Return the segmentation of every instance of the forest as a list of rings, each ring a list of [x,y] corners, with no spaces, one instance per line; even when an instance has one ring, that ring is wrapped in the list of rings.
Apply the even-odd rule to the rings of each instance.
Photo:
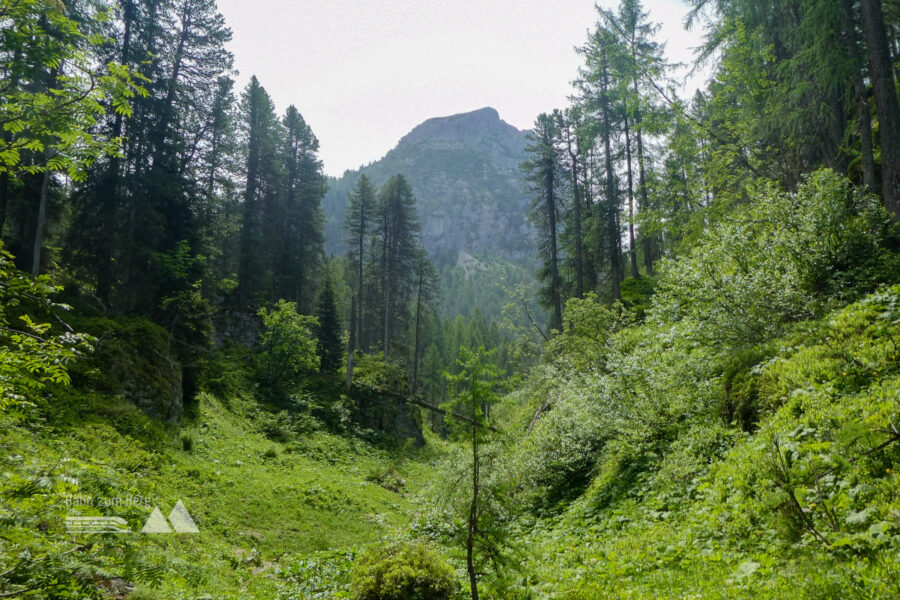
[[[0,598],[169,600],[226,598],[395,600],[562,599],[896,599],[900,593],[900,242],[900,2],[893,0],[685,0],[686,26],[705,33],[693,67],[711,69],[706,87],[685,98],[651,12],[638,0],[599,3],[587,39],[573,39],[580,60],[567,105],[541,112],[526,135],[501,122],[494,108],[425,122],[382,161],[338,179],[326,177],[318,139],[297,105],[281,113],[257,76],[238,86],[229,27],[214,0],[0,0]],[[513,145],[525,137],[512,199],[504,169],[489,171],[486,145]],[[446,232],[433,223],[442,202],[442,227],[466,211],[498,218],[483,231]],[[425,186],[423,173],[447,181],[451,172],[476,191],[453,213],[451,186]],[[466,150],[448,134],[478,138]],[[492,245],[510,250],[502,258],[480,251]],[[466,239],[469,249],[448,247],[450,238]]]

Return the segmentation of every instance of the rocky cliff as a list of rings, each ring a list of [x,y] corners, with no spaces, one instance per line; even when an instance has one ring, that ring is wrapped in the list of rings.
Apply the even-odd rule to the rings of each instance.
[[[528,195],[523,186],[519,165],[525,157],[526,134],[501,120],[495,108],[485,108],[468,113],[429,119],[413,129],[385,157],[357,171],[348,171],[340,178],[331,181],[329,191],[323,203],[327,217],[326,248],[331,253],[344,253],[342,229],[348,194],[361,173],[366,173],[378,188],[392,174],[402,173],[410,182],[417,199],[425,247],[437,262],[455,262],[460,251],[505,259],[521,264],[529,262],[533,255],[532,230],[527,218]]]

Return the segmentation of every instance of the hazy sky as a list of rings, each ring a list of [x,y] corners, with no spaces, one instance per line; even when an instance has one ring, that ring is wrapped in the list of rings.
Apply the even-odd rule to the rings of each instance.
[[[494,106],[504,120],[521,129],[529,129],[538,113],[565,106],[581,61],[573,47],[584,43],[597,18],[593,0],[219,0],[218,5],[235,35],[231,47],[242,88],[254,73],[273,98],[280,113],[294,103],[319,138],[326,172],[332,176],[381,158],[403,135],[425,119]],[[667,55],[671,61],[688,62],[701,33],[684,31],[682,22],[687,10],[682,0],[644,0],[652,21],[661,23],[660,40],[667,42]],[[616,0],[600,0],[601,6],[616,6]],[[703,82],[697,77],[688,84],[694,88]]]

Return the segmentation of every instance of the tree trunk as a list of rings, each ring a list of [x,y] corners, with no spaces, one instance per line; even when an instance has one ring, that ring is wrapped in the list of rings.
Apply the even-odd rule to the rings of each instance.
[[[871,120],[871,110],[862,71],[863,67],[863,61],[859,49],[859,43],[853,11],[853,0],[841,0],[842,8],[842,20],[848,52],[855,66],[855,70],[852,81],[859,122],[859,130],[861,141],[861,148],[864,184],[868,191],[875,193],[877,189],[877,182],[874,157],[874,147]]]
[[[254,277],[253,272],[256,267],[252,254],[255,249],[256,224],[257,212],[257,182],[260,154],[259,107],[259,97],[258,90],[251,88],[249,102],[249,131],[246,185],[244,195],[243,220],[241,226],[241,245],[239,261],[238,282],[238,299],[241,309],[247,308],[250,302],[251,295],[250,282]]]
[[[46,209],[48,201],[50,177],[50,169],[45,167],[42,179],[37,220],[34,241],[32,259],[32,276],[36,278],[40,274],[41,256],[44,226],[46,218]]]
[[[365,201],[361,196],[360,201],[360,221],[358,245],[358,285],[356,307],[357,314],[355,320],[355,326],[357,329],[357,343],[363,348],[367,347],[363,343],[362,335],[363,323],[364,283],[363,279],[364,261],[364,256],[365,228],[367,215],[365,213]]]
[[[629,249],[631,273],[634,278],[639,278],[639,273],[637,263],[634,223],[634,205],[633,182],[630,131],[627,113],[624,120],[627,173],[629,221]]]
[[[478,436],[477,427],[473,420],[472,429],[472,444],[473,454],[472,497],[468,518],[468,523],[466,543],[467,555],[467,570],[469,578],[471,595],[472,600],[478,600],[477,575],[474,563],[474,548],[478,525],[479,464],[478,457]],[[473,388],[473,410],[477,410],[475,406],[475,393]]]
[[[898,100],[890,49],[888,44],[881,0],[861,0],[862,18],[870,67],[870,73],[875,95],[881,145],[882,187],[883,201],[888,211],[897,219],[900,215],[900,104]]]
[[[115,154],[110,160],[101,189],[101,214],[100,218],[111,224],[116,222],[115,215],[119,207],[119,181],[120,159]],[[113,281],[113,254],[114,240],[111,233],[99,239],[96,294],[104,305],[108,305]],[[135,19],[135,8],[131,0],[124,0],[120,3],[122,8],[123,30],[121,64],[131,67],[130,58],[130,51],[132,24]],[[122,136],[124,124],[123,115],[117,112],[114,121],[112,129],[112,137],[117,138]]]
[[[417,290],[416,312],[415,323],[413,374],[412,381],[412,394],[417,395],[419,359],[420,333],[420,324],[421,302],[424,272],[420,271],[419,276]]]
[[[388,360],[389,346],[390,303],[391,299],[390,289],[392,277],[391,271],[392,267],[389,263],[390,225],[390,215],[386,213],[385,218],[385,230],[383,244],[382,262],[383,266],[383,275],[382,279],[383,289],[383,355],[385,360]],[[389,209],[385,207],[386,211]]]
[[[584,294],[583,261],[582,242],[582,210],[580,193],[580,189],[578,183],[578,164],[577,155],[572,148],[571,133],[567,127],[567,147],[570,160],[572,178],[573,194],[574,221],[573,226],[574,231],[576,279],[576,296],[581,299]]]
[[[356,295],[351,298],[351,311],[347,361],[346,378],[345,384],[348,390],[352,385],[354,364],[354,355],[356,347],[357,307],[358,301]]]
[[[0,173],[0,240],[3,240],[3,230],[5,223],[7,213],[8,205],[9,175],[5,170],[4,172]]]
[[[646,185],[645,166],[642,131],[643,121],[642,112],[640,106],[640,97],[637,76],[633,80],[633,87],[637,103],[635,127],[637,147],[638,163],[638,190],[640,197],[639,211],[649,209],[648,195]],[[647,236],[642,234],[642,245],[644,252],[644,263],[647,275],[652,277],[653,273],[653,244],[651,239]],[[637,62],[636,49],[632,43],[632,49],[633,61]]]
[[[620,235],[618,221],[617,196],[615,186],[611,146],[611,122],[608,91],[609,83],[607,67],[604,55],[603,74],[603,86],[601,99],[606,173],[606,199],[607,203],[606,234],[608,238],[608,245],[610,265],[610,284],[611,294],[614,300],[620,299],[621,295],[620,287],[621,275]],[[598,224],[602,224],[603,219],[598,219]]]
[[[553,302],[555,325],[562,331],[562,311],[561,306],[560,283],[558,269],[557,232],[557,215],[554,186],[552,176],[551,176],[548,189],[546,190],[547,196],[547,203],[548,223],[550,235],[550,258],[551,280],[551,290]]]

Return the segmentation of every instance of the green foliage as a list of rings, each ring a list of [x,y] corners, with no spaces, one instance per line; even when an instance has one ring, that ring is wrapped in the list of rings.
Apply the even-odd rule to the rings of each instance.
[[[92,351],[93,337],[74,332],[65,324],[62,332],[54,332],[52,324],[34,319],[52,318],[61,323],[55,311],[65,311],[70,307],[52,301],[50,296],[60,289],[49,284],[49,278],[41,277],[35,280],[17,271],[12,263],[12,256],[0,248],[0,332],[0,413],[17,409],[32,403],[54,386],[67,386],[70,382],[69,366],[78,358]]]
[[[702,413],[689,419],[670,436],[651,444],[636,444],[625,439],[608,440],[595,454],[594,476],[585,494],[562,507],[554,521],[522,522],[525,543],[533,548],[525,568],[532,573],[531,584],[519,587],[541,597],[648,598],[692,596],[707,598],[823,598],[842,597],[893,598],[898,591],[890,572],[896,565],[898,496],[894,469],[900,449],[894,427],[898,419],[896,347],[900,287],[894,285],[819,320],[791,325],[786,336],[766,346],[735,355],[725,353],[723,387],[752,387],[760,425],[749,434]],[[686,378],[679,382],[697,396],[708,393]],[[679,392],[670,384],[658,397],[660,403]],[[539,422],[525,441],[542,436]],[[560,403],[541,419],[550,419]],[[575,418],[567,426],[579,428]]]
[[[359,355],[354,372],[354,379],[357,384],[363,387],[378,390],[398,392],[403,392],[407,386],[405,371],[403,367],[395,361],[385,360],[382,353]]]
[[[2,0],[0,12],[4,20],[4,33],[0,38],[0,54],[9,62],[3,68],[5,82],[0,110],[3,134],[0,138],[0,171],[15,174],[26,172],[60,171],[79,181],[87,178],[86,168],[102,155],[120,153],[121,139],[97,134],[93,129],[108,113],[131,114],[130,100],[137,95],[148,95],[142,85],[146,80],[126,66],[114,63],[99,66],[90,49],[107,43],[106,38],[91,31],[107,16],[90,6],[84,23],[72,18],[62,3],[46,0]],[[45,69],[53,73],[51,86],[44,86]],[[22,160],[35,155],[43,157],[35,162]]]
[[[295,303],[280,300],[271,309],[261,308],[258,314],[261,318],[264,329],[260,336],[256,358],[256,377],[269,391],[278,396],[284,396],[295,390],[305,375],[315,371],[319,368],[319,358],[316,353],[316,339],[314,331],[318,323],[317,318],[298,314]]]
[[[621,301],[624,306],[635,314],[635,318],[639,321],[643,319],[646,311],[650,306],[652,297],[654,293],[654,279],[647,277],[638,277],[640,278],[629,277],[624,280],[621,285]]]
[[[830,171],[820,171],[808,178],[795,193],[780,192],[770,185],[758,190],[754,196],[755,201],[709,231],[687,256],[668,263],[658,284],[654,319],[684,320],[696,328],[695,336],[714,346],[739,347],[758,344],[783,334],[791,322],[820,314],[827,299],[851,298],[880,282],[896,280],[900,264],[896,254],[886,250],[893,235],[891,221],[875,199],[852,187],[849,182]]]
[[[317,351],[320,361],[320,370],[324,373],[336,373],[341,365],[343,354],[343,345],[341,339],[342,329],[330,274],[327,275],[320,294],[317,309]]]
[[[141,587],[137,588],[128,594],[126,600],[160,600],[160,596],[155,592],[150,589]]]
[[[723,399],[721,407],[721,417],[728,423],[735,422],[741,426],[744,431],[751,431],[758,420],[760,411],[758,366],[770,358],[773,351],[772,348],[763,346],[737,352],[732,357],[730,362],[726,365],[722,375],[723,393]]]
[[[158,418],[175,419],[181,415],[183,398],[181,369],[173,352],[171,335],[165,329],[146,318],[134,316],[98,317],[79,320],[79,326],[97,338],[96,349],[91,358],[81,362],[73,371],[82,386],[100,393],[121,394],[147,413]]]
[[[409,543],[374,547],[358,557],[352,572],[351,597],[355,600],[449,600],[457,588],[453,569],[434,548],[422,543]]]

